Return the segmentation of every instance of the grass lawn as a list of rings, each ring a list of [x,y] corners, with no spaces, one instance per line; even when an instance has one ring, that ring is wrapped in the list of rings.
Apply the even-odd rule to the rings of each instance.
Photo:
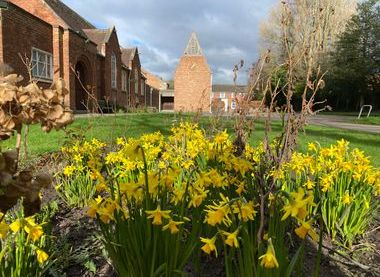
[[[121,136],[132,137],[137,137],[145,133],[160,131],[165,135],[169,134],[172,125],[185,120],[194,120],[190,115],[166,114],[156,114],[136,114],[96,117],[77,118],[73,124],[67,128],[67,131],[83,134],[88,138],[95,137],[104,141],[112,141],[116,138]],[[308,125],[304,134],[300,135],[299,151],[306,151],[308,142],[317,141],[324,146],[330,145],[343,138],[351,142],[351,147],[357,147],[365,151],[367,155],[371,156],[373,163],[380,168],[380,135],[374,134],[338,129],[313,125]],[[28,138],[28,143],[29,153],[34,156],[49,152],[56,151],[68,140],[65,131],[53,131],[47,134],[41,131],[39,126],[31,126]],[[228,129],[230,133],[233,133],[233,119],[226,118],[202,117],[199,124],[209,133],[216,128],[221,129]],[[257,144],[261,141],[264,131],[264,127],[261,122],[257,122],[250,140],[253,145]],[[0,145],[4,149],[14,146],[15,138],[2,142]],[[281,131],[280,122],[274,122],[272,128],[275,134]]]

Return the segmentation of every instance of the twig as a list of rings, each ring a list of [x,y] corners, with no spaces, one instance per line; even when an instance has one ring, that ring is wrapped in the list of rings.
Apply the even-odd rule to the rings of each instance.
[[[369,271],[371,267],[369,266],[364,265],[343,254],[329,247],[322,244],[322,247],[340,256],[350,262],[350,265],[354,265],[366,271]],[[334,259],[334,257],[333,256],[329,256],[332,258],[337,261],[340,262],[342,262],[337,259]]]

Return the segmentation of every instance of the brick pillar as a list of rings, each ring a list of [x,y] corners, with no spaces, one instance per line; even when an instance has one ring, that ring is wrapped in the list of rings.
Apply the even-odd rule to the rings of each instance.
[[[66,84],[66,88],[69,89],[70,93],[65,97],[65,104],[69,104],[72,109],[75,110],[75,82],[71,82],[70,78],[71,74],[70,75],[71,70],[70,65],[70,45],[69,34],[69,30],[64,30],[63,35],[62,43],[63,47],[62,56],[62,76]]]
[[[54,78],[57,79],[62,77],[63,76],[62,63],[61,65],[62,60],[62,56],[61,51],[63,44],[61,33],[59,26],[53,26],[53,58],[54,68],[53,66],[54,72]]]

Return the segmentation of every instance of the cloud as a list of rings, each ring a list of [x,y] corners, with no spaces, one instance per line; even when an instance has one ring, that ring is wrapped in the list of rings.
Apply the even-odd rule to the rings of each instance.
[[[99,28],[105,28],[115,25],[121,45],[125,47],[137,46],[141,54],[140,58],[143,66],[148,70],[166,79],[172,78],[176,65],[185,48],[191,32],[195,31],[212,70],[214,83],[232,83],[233,79],[232,69],[242,58],[248,66],[258,58],[258,41],[260,21],[265,18],[276,0],[237,0],[233,1],[227,0],[113,0],[104,1],[82,0],[62,0],[68,5]],[[239,75],[239,82],[245,82],[247,73],[243,70]]]

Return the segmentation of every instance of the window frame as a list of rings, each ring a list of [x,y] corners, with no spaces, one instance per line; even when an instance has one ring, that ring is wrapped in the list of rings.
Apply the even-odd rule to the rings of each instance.
[[[112,53],[111,58],[111,86],[113,89],[117,89],[117,59],[115,53]]]
[[[122,69],[121,71],[122,85],[122,91],[127,92],[128,92],[128,84],[127,86],[128,80],[128,76],[127,71]]]
[[[45,51],[35,47],[32,47],[31,52],[31,66],[32,64],[31,72],[31,76],[35,79],[39,81],[41,81],[52,82],[54,77],[54,72],[53,68],[54,64],[53,65],[54,61],[52,53]],[[44,64],[45,75],[39,74],[40,70],[39,69],[39,64]],[[46,61],[42,62],[39,60],[39,55],[43,55],[41,54],[45,55],[45,60]],[[36,53],[36,59],[34,59],[34,53]]]
[[[220,100],[221,99],[225,99],[226,97],[226,93],[224,92],[220,92],[219,95]]]
[[[142,78],[140,78],[141,93],[141,96],[145,96],[146,84],[145,80]]]
[[[135,85],[134,83],[135,87],[134,90],[135,94],[138,94],[139,82],[140,82],[139,77],[138,69],[135,69],[134,72],[134,79]]]

